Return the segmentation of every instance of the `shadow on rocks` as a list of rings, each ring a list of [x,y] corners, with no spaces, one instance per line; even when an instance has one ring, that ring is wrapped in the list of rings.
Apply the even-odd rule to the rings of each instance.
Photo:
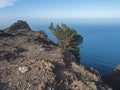
[[[7,83],[1,82],[0,83],[0,90],[6,90],[7,88]]]
[[[4,61],[4,59],[7,60],[9,62],[15,60],[19,58],[24,58],[25,56],[20,54],[23,52],[25,52],[29,50],[19,47],[14,47],[17,49],[13,51],[0,51],[1,56],[0,57],[1,59],[2,57]]]

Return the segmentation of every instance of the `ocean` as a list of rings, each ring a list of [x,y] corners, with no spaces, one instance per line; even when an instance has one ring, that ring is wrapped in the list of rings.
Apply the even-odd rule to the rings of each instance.
[[[101,75],[105,75],[110,73],[114,70],[116,66],[120,64],[120,23],[113,23],[115,24],[109,23],[99,23],[95,24],[87,23],[89,24],[81,23],[67,23],[68,26],[75,29],[78,33],[79,34],[81,34],[84,40],[82,45],[80,47],[81,61],[80,59],[81,64],[88,67],[92,67],[97,70],[98,70]],[[48,38],[55,42],[57,42],[56,38],[55,38],[49,30],[49,28],[48,30],[49,24],[32,24],[30,25],[33,31],[34,30],[43,30],[48,36]]]

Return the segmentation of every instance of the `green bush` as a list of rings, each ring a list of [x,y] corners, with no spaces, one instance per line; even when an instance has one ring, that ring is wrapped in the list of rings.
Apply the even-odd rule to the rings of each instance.
[[[76,30],[73,29],[64,24],[60,25],[62,26],[56,25],[56,26],[55,28],[52,22],[49,27],[49,28],[52,32],[55,37],[57,38],[58,42],[58,46],[72,53],[76,58],[77,63],[80,63],[80,50],[78,46],[81,44],[82,44],[83,40],[82,36],[78,34],[77,34]]]

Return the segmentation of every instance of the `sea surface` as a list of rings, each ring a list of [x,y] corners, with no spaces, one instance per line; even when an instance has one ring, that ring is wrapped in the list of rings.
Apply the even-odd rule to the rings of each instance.
[[[87,24],[77,23],[78,24],[72,23],[67,23],[68,26],[75,29],[78,33],[82,35],[84,40],[82,45],[80,46],[81,60],[80,59],[81,64],[86,66],[88,67],[92,67],[97,70],[98,70],[101,75],[105,75],[110,73],[110,72],[114,70],[117,65],[120,64],[120,23],[109,23],[111,24],[106,23],[102,24],[103,23],[97,24],[99,23],[95,24],[91,23]],[[57,42],[57,41],[50,31],[49,32],[48,26],[49,28],[49,24],[32,24],[30,25],[32,29],[33,30],[41,30],[45,31],[48,36],[52,41]]]

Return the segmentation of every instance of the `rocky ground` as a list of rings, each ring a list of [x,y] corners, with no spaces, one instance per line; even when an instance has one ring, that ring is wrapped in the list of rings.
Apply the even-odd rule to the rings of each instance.
[[[70,53],[58,47],[50,40],[47,37],[43,31],[32,31],[27,23],[23,21],[18,21],[12,25],[4,30],[0,32],[0,90],[111,90],[108,86],[104,84],[98,72],[91,68],[87,68],[81,65],[77,65],[75,62],[75,57]]]

